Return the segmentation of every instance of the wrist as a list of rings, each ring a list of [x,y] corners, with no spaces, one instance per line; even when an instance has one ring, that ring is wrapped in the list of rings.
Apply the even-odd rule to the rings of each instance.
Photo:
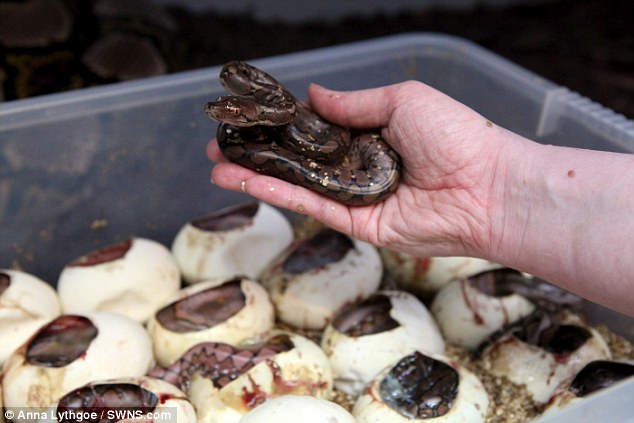
[[[510,262],[515,262],[514,257],[521,256],[522,245],[525,238],[527,225],[530,223],[532,194],[536,151],[540,145],[499,127],[496,134],[487,141],[495,152],[489,172],[489,178],[484,181],[482,190],[489,197],[484,202],[486,208],[482,213],[484,222],[471,231],[474,237],[466,244],[468,254],[506,265]]]
[[[634,271],[634,255],[631,235],[634,231],[631,215],[634,205],[631,188],[634,184],[634,157],[629,155],[544,145],[518,137],[511,141],[502,159],[507,167],[495,193],[491,215],[491,245],[483,256],[492,261],[535,275],[592,300],[614,308],[631,311],[631,305],[623,302],[631,289],[628,275]]]

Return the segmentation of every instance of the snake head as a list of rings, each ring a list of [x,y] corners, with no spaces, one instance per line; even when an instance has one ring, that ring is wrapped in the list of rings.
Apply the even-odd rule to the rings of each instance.
[[[224,65],[220,73],[220,80],[223,86],[233,95],[247,95],[251,93],[253,89],[252,83],[256,77],[257,69],[256,69],[244,62],[238,61],[232,61]]]
[[[268,91],[277,89],[284,90],[280,83],[270,75],[263,71],[243,61],[230,61],[222,67],[219,77],[220,81],[230,94],[238,96],[257,95],[258,91]]]
[[[221,122],[239,126],[252,126],[258,123],[256,119],[258,112],[255,104],[252,100],[235,96],[230,96],[226,97],[221,97],[214,101],[208,102],[205,107],[205,111],[210,118]]]

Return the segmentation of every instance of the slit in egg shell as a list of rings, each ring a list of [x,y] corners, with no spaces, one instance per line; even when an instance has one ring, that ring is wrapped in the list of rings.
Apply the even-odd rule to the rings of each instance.
[[[26,350],[26,360],[28,364],[46,367],[61,367],[66,366],[84,355],[91,344],[98,334],[98,329],[87,317],[76,315],[65,315],[59,317],[40,329],[31,340]]]

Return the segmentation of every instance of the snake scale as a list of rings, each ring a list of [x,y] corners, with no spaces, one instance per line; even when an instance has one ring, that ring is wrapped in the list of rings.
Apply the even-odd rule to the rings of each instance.
[[[263,71],[242,61],[233,61],[226,64],[220,72],[220,81],[230,94],[207,103],[205,109],[209,117],[220,122],[217,134],[218,144],[223,155],[230,161],[263,174],[276,177],[307,188],[350,206],[369,205],[383,200],[393,193],[399,182],[401,164],[399,155],[376,133],[364,133],[353,138],[349,130],[326,121],[297,99],[278,81]]]
[[[191,379],[196,375],[211,380],[215,387],[219,389],[236,379],[259,363],[270,360],[278,354],[291,350],[295,346],[287,335],[277,335],[260,345],[249,348],[241,348],[218,342],[202,342],[192,347],[173,363],[166,367],[157,367],[150,371],[149,375],[166,381],[178,387],[185,392],[189,390]]]

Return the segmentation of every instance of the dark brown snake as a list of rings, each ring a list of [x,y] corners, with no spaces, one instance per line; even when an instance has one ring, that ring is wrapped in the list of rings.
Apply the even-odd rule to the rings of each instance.
[[[327,122],[298,100],[274,78],[261,70],[241,61],[232,61],[225,65],[220,74],[220,81],[231,95],[206,103],[205,110],[209,117],[222,123],[218,127],[217,138],[220,149],[227,160],[266,175],[273,176],[307,188],[348,205],[357,206],[372,204],[383,200],[396,190],[400,175],[400,157],[378,134],[364,133],[352,139],[348,129]]]
[[[458,373],[454,368],[443,362],[424,355],[419,352],[414,352],[400,360],[389,372],[380,383],[379,392],[385,403],[409,419],[425,419],[443,416],[449,412],[457,398],[460,379]]]

